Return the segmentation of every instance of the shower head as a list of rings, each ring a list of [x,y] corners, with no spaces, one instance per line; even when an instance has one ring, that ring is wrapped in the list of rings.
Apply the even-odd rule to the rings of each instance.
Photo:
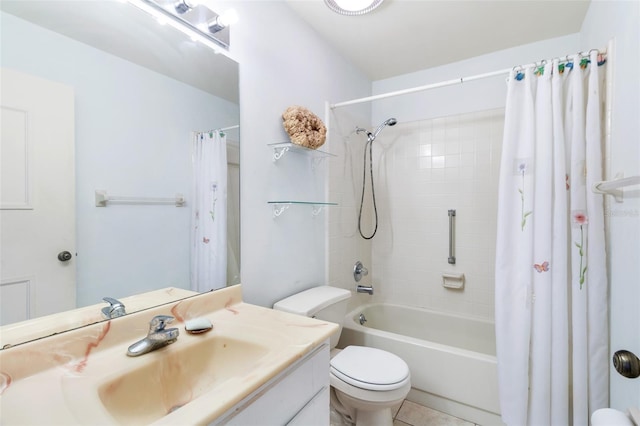
[[[394,118],[390,118],[386,120],[381,124],[380,124],[373,134],[373,140],[377,137],[384,127],[389,126],[393,126],[397,124],[397,120]]]
[[[356,127],[356,134],[364,133],[363,132],[367,134],[368,142],[373,142],[384,127],[389,126],[394,126],[398,121],[394,118],[389,118],[379,125],[377,129],[372,133],[365,129],[360,127]]]

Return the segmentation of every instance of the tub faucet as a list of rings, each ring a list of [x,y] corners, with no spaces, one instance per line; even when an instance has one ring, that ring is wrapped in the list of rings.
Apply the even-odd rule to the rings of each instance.
[[[123,303],[116,299],[108,297],[104,297],[103,300],[111,305],[109,306],[102,308],[102,314],[105,319],[110,319],[126,315],[125,306]]]
[[[368,293],[369,295],[373,295],[374,290],[372,286],[368,286],[358,285],[357,288],[357,292],[360,293]]]
[[[361,261],[357,261],[354,266],[353,273],[354,279],[357,283],[358,282],[362,279],[363,276],[367,276],[368,274],[368,269],[364,267]]]
[[[137,356],[145,354],[173,343],[177,340],[179,333],[178,328],[173,328],[165,329],[165,326],[173,321],[174,317],[166,315],[157,315],[150,322],[148,335],[144,338],[130,346],[127,351],[127,356]]]

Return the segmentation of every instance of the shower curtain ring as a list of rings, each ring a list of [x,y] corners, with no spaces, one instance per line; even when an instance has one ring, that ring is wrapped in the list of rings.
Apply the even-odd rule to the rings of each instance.
[[[517,65],[512,68],[512,73],[517,81],[521,81],[524,77],[524,74],[521,72],[523,69],[521,65]]]

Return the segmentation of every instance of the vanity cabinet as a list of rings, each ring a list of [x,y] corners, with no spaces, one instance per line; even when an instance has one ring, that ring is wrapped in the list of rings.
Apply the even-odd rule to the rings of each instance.
[[[327,341],[266,383],[216,420],[210,425],[235,425],[239,426],[256,425],[274,426],[278,425],[319,426],[325,426],[330,423],[329,378],[329,342]]]

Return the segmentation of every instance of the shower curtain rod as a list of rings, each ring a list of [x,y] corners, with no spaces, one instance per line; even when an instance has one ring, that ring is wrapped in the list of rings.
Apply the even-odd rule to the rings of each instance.
[[[235,125],[231,126],[218,129],[216,130],[221,131],[225,131],[230,130],[237,129],[241,126],[239,125]]]
[[[507,74],[516,68],[525,69],[541,66],[541,62],[523,65],[518,65],[513,67],[491,72],[466,77],[462,77],[431,84],[381,94],[337,103],[330,105],[330,109],[373,101],[386,98],[423,91],[443,87],[449,86],[500,75]],[[586,52],[581,52],[571,55],[566,55],[557,59],[561,62],[567,62],[573,56],[582,54]],[[597,50],[599,54],[606,55],[606,50],[593,49],[589,51]]]
[[[213,129],[205,131],[198,131],[194,133],[205,133],[218,132],[222,132],[235,129],[239,129],[240,127],[240,125],[233,125],[231,126],[225,127],[223,128]]]

